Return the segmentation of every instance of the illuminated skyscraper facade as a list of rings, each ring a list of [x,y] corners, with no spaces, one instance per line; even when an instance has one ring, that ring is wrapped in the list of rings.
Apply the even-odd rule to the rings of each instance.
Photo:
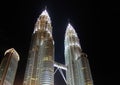
[[[71,25],[72,24],[68,24],[65,35],[65,41],[64,43],[65,47],[64,45],[65,49],[65,64],[67,67],[66,76],[67,84],[70,85],[93,85],[91,74],[89,64],[87,59],[87,55],[84,53],[82,51],[79,41],[77,34],[74,29]]]
[[[65,50],[64,55],[65,53],[65,65],[58,63],[54,61],[54,41],[52,35],[52,30],[51,21],[47,11],[45,9],[40,15],[35,25],[33,34],[32,35],[31,45],[29,50],[29,54],[26,68],[24,78],[23,85],[54,85],[54,76],[57,70],[60,72],[66,84],[67,85],[93,85],[91,74],[89,66],[89,63],[87,59],[87,55],[84,53],[82,51],[79,41],[78,37],[73,27],[69,24],[68,24],[65,35],[65,40],[64,44]],[[66,72],[66,78],[62,71],[63,70],[67,71]],[[58,68],[54,71],[54,67]]]
[[[32,36],[31,47],[30,47],[28,60],[25,74],[24,79],[23,85],[54,85],[54,65],[53,67],[54,61],[54,41],[52,35],[52,30],[51,21],[49,16],[46,10],[44,10],[39,17],[35,25],[34,31]]]
[[[2,61],[0,67],[0,85],[13,85],[14,83],[14,81],[17,69],[18,65],[19,57],[18,53],[16,52],[14,48],[10,48],[12,49],[8,49],[5,53],[5,56]]]

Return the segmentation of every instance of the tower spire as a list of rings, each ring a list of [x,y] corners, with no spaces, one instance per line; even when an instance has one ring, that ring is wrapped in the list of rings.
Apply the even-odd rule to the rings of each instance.
[[[75,35],[77,38],[77,34],[74,29],[70,22],[69,21],[66,29],[66,35],[65,33],[66,36]]]
[[[47,8],[46,6],[44,12],[43,10],[40,16],[48,16],[46,17],[50,18],[48,12],[47,13]]]
[[[47,7],[45,5],[45,8],[42,12],[37,20],[35,25],[36,25],[33,32],[34,33],[40,29],[41,29],[40,24],[42,22],[46,23],[46,22],[50,24],[51,24],[51,20],[49,15],[47,11]]]
[[[45,16],[44,20],[45,20],[49,23],[51,23],[51,20],[47,10],[47,7],[45,7],[45,11],[44,9],[40,15],[40,17],[43,16]]]
[[[47,6],[45,6],[45,10],[47,10]]]
[[[66,45],[73,45],[71,46],[75,45],[79,47],[80,47],[81,50],[81,46],[79,40],[79,39],[75,30],[71,24],[69,23],[71,22],[69,22],[66,29],[65,38],[65,42],[69,42],[67,40],[71,41],[70,42],[70,43]]]

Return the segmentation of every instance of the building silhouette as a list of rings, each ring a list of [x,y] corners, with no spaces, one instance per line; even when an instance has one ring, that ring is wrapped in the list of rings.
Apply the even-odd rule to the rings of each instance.
[[[1,63],[0,68],[0,85],[13,85],[16,73],[18,65],[19,57],[18,53],[16,52],[14,48],[10,48],[12,49],[8,49],[5,53],[4,55],[5,55]]]
[[[57,71],[59,71],[61,74],[66,84],[67,85],[93,85],[90,69],[88,60],[87,59],[87,55],[84,53],[82,51],[77,34],[74,29],[69,22],[69,24],[68,24],[65,35],[65,42],[64,46],[65,52],[64,51],[65,57],[65,65],[62,64],[54,61],[54,53],[55,55],[54,48],[54,41],[52,35],[52,27],[50,17],[48,14],[47,10],[45,9],[40,15],[36,22],[32,36],[28,59],[24,77],[23,85],[54,85],[54,76]],[[66,73],[64,75],[63,71],[63,69]],[[55,68],[57,69],[54,69]]]

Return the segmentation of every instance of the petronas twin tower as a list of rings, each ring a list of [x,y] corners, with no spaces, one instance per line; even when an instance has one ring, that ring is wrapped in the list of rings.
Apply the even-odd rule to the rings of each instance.
[[[52,30],[51,21],[48,12],[45,10],[44,10],[39,17],[35,25],[33,34],[32,35],[31,45],[29,50],[29,54],[26,68],[23,85],[54,85],[54,76],[57,70],[59,70],[63,77],[66,83],[66,85],[93,85],[93,83],[89,66],[89,63],[86,54],[82,52],[81,48],[77,34],[71,24],[68,24],[65,35],[64,48],[65,61],[65,65],[58,63],[54,61],[54,53],[55,55],[54,46],[54,41],[52,35]],[[67,71],[66,72],[65,77],[62,71],[63,70]],[[58,69],[54,70],[54,68],[55,67]]]

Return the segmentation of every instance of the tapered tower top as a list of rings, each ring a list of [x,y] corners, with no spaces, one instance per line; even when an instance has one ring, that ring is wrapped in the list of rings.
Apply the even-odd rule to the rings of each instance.
[[[46,9],[41,13],[41,17],[43,15],[48,16],[49,16],[49,15]]]
[[[77,37],[77,33],[75,31],[73,27],[69,22],[66,29],[66,33],[65,36],[69,36],[74,35]]]
[[[51,23],[50,17],[46,9],[43,11],[42,12],[40,15],[39,19],[42,19],[40,17],[44,16],[44,18],[47,22],[48,20],[48,23]]]
[[[66,43],[69,38],[70,43],[68,44],[73,45],[75,45],[79,47],[80,47],[81,50],[81,48],[80,44],[79,39],[75,30],[71,24],[69,22],[66,29],[65,37],[65,41]]]
[[[51,24],[51,20],[48,13],[46,9],[43,11],[42,12],[36,22],[33,33],[34,33],[40,29],[42,29],[41,26],[41,24],[45,23],[46,24]]]

